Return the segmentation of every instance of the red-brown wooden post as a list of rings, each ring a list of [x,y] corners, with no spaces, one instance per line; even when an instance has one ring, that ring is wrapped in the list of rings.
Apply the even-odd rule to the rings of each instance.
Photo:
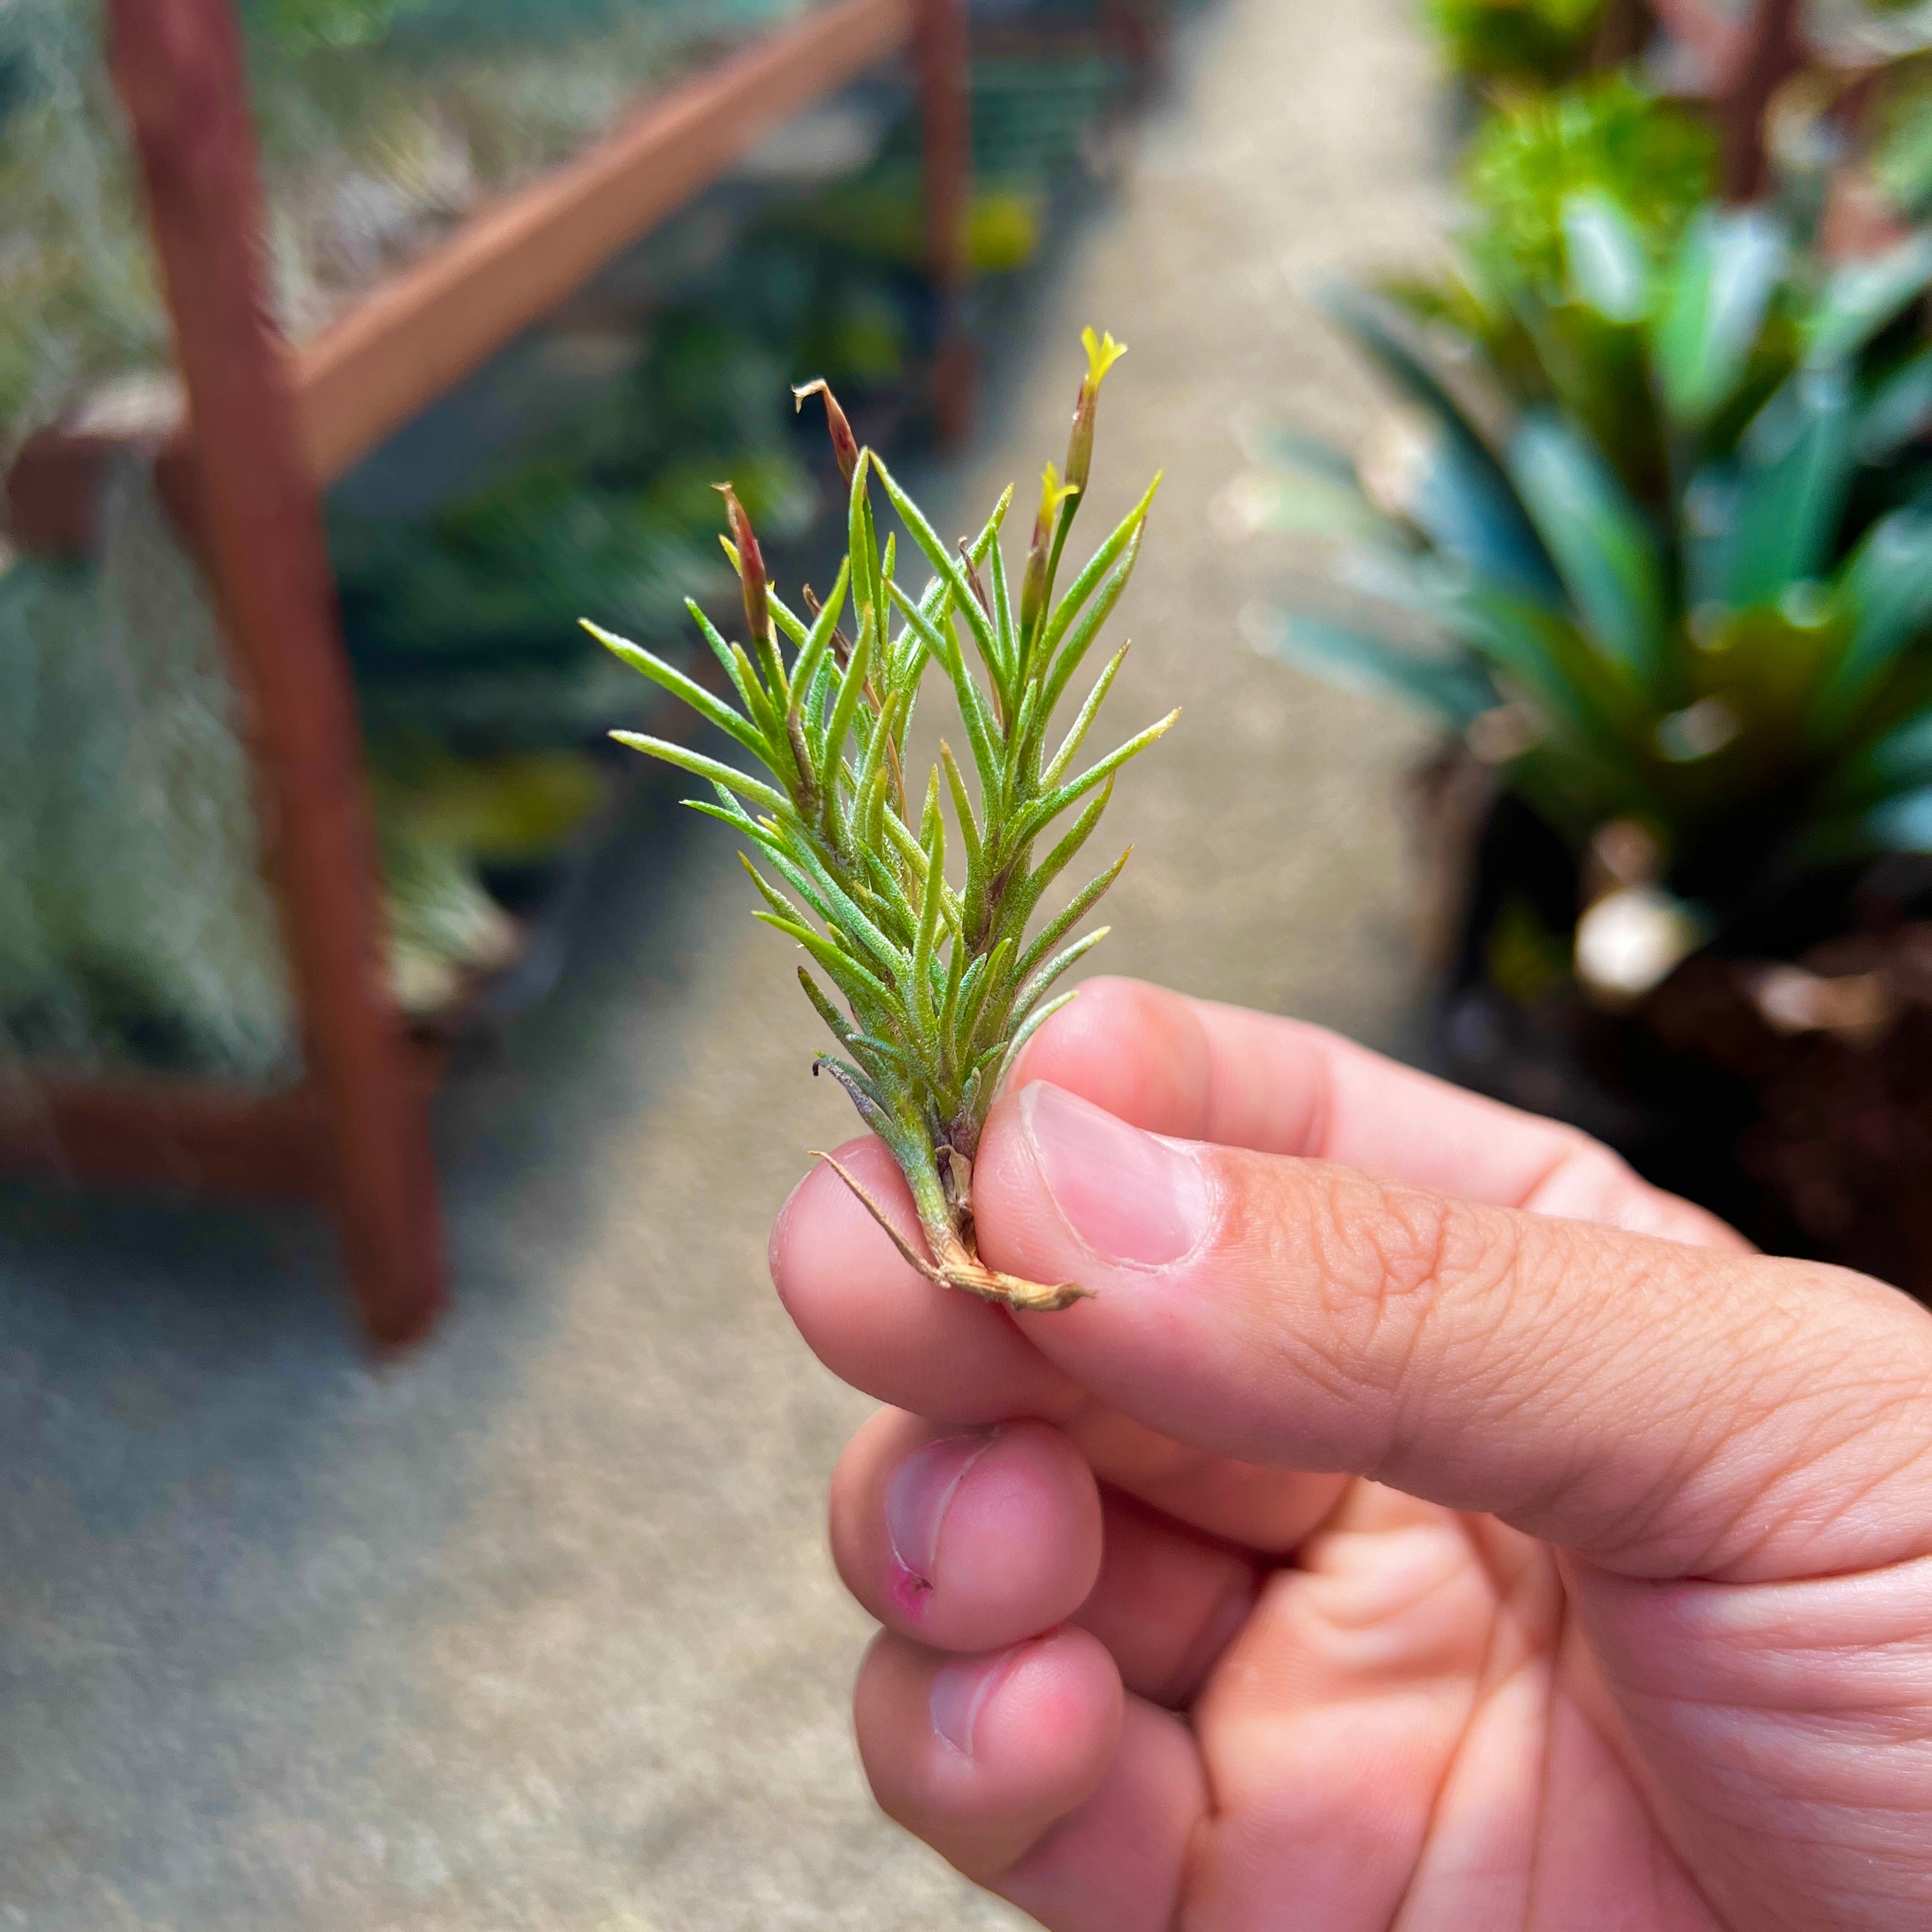
[[[301,444],[285,345],[272,320],[262,278],[262,201],[240,38],[230,0],[109,0],[110,59],[134,134],[190,410],[202,537],[251,717],[268,867],[281,894],[309,1066],[330,1120],[333,1173],[317,1180],[338,1209],[356,1297],[370,1336],[393,1343],[422,1332],[442,1294],[442,1256],[424,1082],[412,1076],[410,1045],[382,970],[376,860],[358,729],[317,494]]]
[[[1126,61],[1134,92],[1143,96],[1150,90],[1166,63],[1172,29],[1169,6],[1162,0],[1102,0],[1101,15],[1103,34]]]
[[[952,442],[964,437],[973,419],[976,374],[975,352],[966,325],[965,305],[970,274],[969,224],[972,178],[970,40],[966,0],[918,0],[914,52],[922,106],[926,262],[938,307],[933,386],[935,418],[940,440]]]
[[[1740,203],[1756,200],[1768,186],[1768,165],[1765,128],[1766,110],[1777,87],[1805,64],[1796,0],[1758,0],[1747,41],[1720,105],[1722,188],[1726,200]]]

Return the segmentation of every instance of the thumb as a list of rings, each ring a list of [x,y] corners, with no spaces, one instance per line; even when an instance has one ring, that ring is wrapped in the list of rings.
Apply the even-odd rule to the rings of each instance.
[[[1450,1507],[1484,1511],[1626,1574],[1749,1580],[1859,1568],[1932,1550],[1932,1318],[1896,1292],[1844,1270],[1703,1250],[1610,1228],[1473,1204],[1352,1168],[1148,1134],[1056,1088],[1036,1084],[1002,1100],[989,1120],[974,1175],[981,1250],[997,1267],[1040,1281],[1073,1280],[1096,1295],[1064,1312],[1018,1318],[1038,1348],[1100,1396],[1166,1434],[1248,1462],[1367,1476]]]

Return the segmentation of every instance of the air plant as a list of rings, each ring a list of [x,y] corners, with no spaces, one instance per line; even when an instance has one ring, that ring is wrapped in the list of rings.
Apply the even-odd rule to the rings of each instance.
[[[1016,598],[1000,536],[1011,488],[976,536],[950,549],[874,450],[859,448],[842,410],[822,382],[794,392],[822,397],[838,466],[849,486],[848,556],[822,604],[806,589],[795,611],[770,584],[752,525],[730,484],[721,485],[731,530],[725,547],[741,582],[748,644],[728,642],[694,603],[688,607],[729,687],[723,699],[652,653],[592,625],[587,628],[623,661],[675,694],[764,768],[764,777],[664,739],[618,731],[620,740],[710,782],[716,797],[689,802],[739,832],[763,864],[741,854],[765,904],[756,916],[798,944],[831,988],[801,964],[800,982],[838,1046],[814,1064],[841,1084],[903,1173],[920,1219],[922,1252],[840,1162],[822,1154],[923,1276],[1018,1309],[1059,1310],[1085,1292],[1077,1284],[1028,1282],[989,1268],[978,1255],[972,1198],[973,1164],[992,1101],[1027,1040],[1068,998],[1054,986],[1106,933],[1067,938],[1120,874],[1125,851],[1032,931],[1048,893],[1096,830],[1119,770],[1168,729],[1173,712],[1078,772],[1074,764],[1126,652],[1124,644],[1108,658],[1057,743],[1051,722],[1130,578],[1158,478],[1058,597],[1058,568],[1088,482],[1098,390],[1122,346],[1090,331],[1064,478],[1050,464]],[[964,766],[945,742],[922,790],[906,782],[906,736],[922,680],[934,664],[953,689],[968,752]],[[897,580],[898,536],[880,542],[874,482],[932,573],[916,594]],[[965,862],[958,882],[948,877],[948,802]],[[1078,815],[1050,844],[1054,823],[1078,806]]]

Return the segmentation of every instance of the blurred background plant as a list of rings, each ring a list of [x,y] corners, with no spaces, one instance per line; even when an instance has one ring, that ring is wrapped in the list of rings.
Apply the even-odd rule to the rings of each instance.
[[[687,651],[682,600],[728,584],[710,484],[729,476],[785,568],[806,572],[837,535],[838,480],[786,401],[789,383],[826,376],[878,447],[915,452],[929,440],[928,374],[940,324],[926,274],[920,118],[908,72],[884,69],[798,118],[567,304],[337,482],[326,505],[345,632],[374,776],[398,992],[424,1024],[526,1003],[554,979],[576,891],[620,789],[603,732],[646,722],[640,686],[578,628],[586,612],[680,659]],[[106,849],[140,850],[122,820],[187,828],[230,757],[226,668],[206,601],[107,606],[113,646],[170,665],[196,760],[154,760],[79,814],[49,802],[65,770],[122,768],[128,721],[68,700],[76,664],[98,666],[103,578],[127,582],[105,548],[131,543],[135,520],[103,520],[92,555],[0,554],[0,655],[18,718],[60,718],[68,753],[25,758],[0,787],[0,854],[23,853],[0,944],[0,1043],[40,1058],[284,1080],[296,1064],[286,987],[269,968],[274,918],[231,875],[254,866],[244,788],[224,790],[234,835],[189,845],[193,860],[148,866],[139,895],[74,896],[62,880],[122,876]],[[807,8],[795,0],[239,0],[268,201],[267,244],[280,319],[300,341],[496,196],[580,151],[634,101]],[[179,416],[167,332],[94,0],[15,0],[0,11],[0,464],[49,423],[163,439]],[[1001,4],[972,70],[971,332],[992,345],[1044,242],[1104,177],[1132,79],[1121,52],[1054,0]],[[206,956],[206,970],[177,970],[189,934]],[[159,515],[138,520],[141,541],[166,541]],[[238,922],[212,917],[217,901],[245,906]]]
[[[1273,497],[1274,518],[1353,530],[1342,567],[1352,589],[1406,619],[1424,619],[1442,642],[1288,616],[1282,645],[1305,658],[1366,675],[1430,705],[1457,732],[1473,728],[1507,782],[1580,848],[1609,819],[1634,817],[1654,827],[1669,876],[1714,902],[1749,894],[1804,862],[1911,838],[1919,808],[1902,802],[1932,772],[1904,750],[1927,735],[1932,668],[1920,646],[1932,606],[1932,516],[1924,457],[1900,448],[1878,406],[1898,377],[1861,378],[1858,365],[1932,276],[1932,254],[1912,243],[1905,257],[1844,269],[1801,292],[1780,239],[1758,214],[1712,214],[1693,224],[1652,288],[1634,247],[1614,279],[1615,315],[1574,289],[1571,302],[1601,328],[1628,390],[1615,427],[1648,404],[1640,434],[1600,438],[1606,383],[1574,380],[1587,350],[1557,373],[1528,362],[1537,382],[1488,380],[1473,339],[1460,362],[1437,358],[1406,330],[1400,310],[1360,293],[1337,295],[1334,310],[1409,404],[1358,467],[1332,453],[1286,445],[1295,474]]]
[[[1327,538],[1330,587],[1249,615],[1253,641],[1331,676],[1395,692],[1438,720],[1448,748],[1425,784],[1438,970],[1436,1052],[1456,1077],[1574,1119],[1620,1144],[1649,1171],[1788,1247],[1809,1243],[1932,1289],[1932,1223],[1908,1155],[1932,1124],[1932,352],[1926,338],[1928,92],[1912,10],[1892,10],[1886,56],[1852,76],[1820,58],[1785,81],[1766,121],[1771,192],[1742,202],[1723,194],[1732,164],[1722,118],[1616,70],[1553,88],[1496,86],[1462,157],[1466,220],[1445,270],[1330,291],[1325,304],[1396,399],[1385,426],[1357,452],[1336,451],[1280,426],[1246,432],[1253,464],[1225,504],[1236,525]],[[1873,1054],[1884,1043],[1891,1086],[1874,1095]]]
[[[1612,0],[1426,0],[1426,17],[1451,72],[1478,85],[1552,87],[1577,77],[1588,69]]]

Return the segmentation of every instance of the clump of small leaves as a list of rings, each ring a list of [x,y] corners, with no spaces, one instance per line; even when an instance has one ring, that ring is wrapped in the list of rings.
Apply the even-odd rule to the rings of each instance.
[[[822,382],[796,392],[822,396],[838,466],[849,485],[848,555],[822,605],[807,587],[795,612],[770,585],[753,527],[730,485],[721,484],[732,534],[724,545],[741,582],[748,644],[728,641],[694,603],[688,607],[737,701],[722,698],[646,650],[588,626],[618,657],[676,695],[758,762],[765,778],[663,739],[618,731],[620,740],[711,782],[716,798],[689,802],[738,830],[764,864],[744,860],[766,906],[757,916],[803,947],[831,988],[801,965],[800,982],[838,1046],[814,1063],[840,1082],[904,1174],[919,1216],[925,1252],[909,1243],[843,1166],[824,1154],[922,1276],[1019,1309],[1063,1309],[1086,1292],[1076,1285],[1032,1283],[991,1269],[978,1256],[973,1208],[972,1167],[990,1104],[1027,1040],[1072,994],[1052,989],[1107,930],[1066,940],[1120,874],[1126,851],[1035,927],[1048,892],[1095,832],[1120,769],[1166,730],[1176,712],[1078,772],[1074,764],[1128,648],[1114,650],[1057,740],[1052,718],[1132,575],[1158,478],[1058,597],[1062,556],[1088,482],[1099,388],[1122,346],[1091,332],[1064,475],[1049,464],[1016,598],[1000,539],[1010,487],[977,536],[950,549],[873,450],[859,448],[842,411]],[[908,788],[904,744],[922,681],[934,664],[953,691],[969,754],[964,766],[945,742],[922,790]],[[916,595],[897,580],[898,536],[879,542],[874,482],[932,572]],[[948,878],[947,800],[964,854],[963,879]]]

